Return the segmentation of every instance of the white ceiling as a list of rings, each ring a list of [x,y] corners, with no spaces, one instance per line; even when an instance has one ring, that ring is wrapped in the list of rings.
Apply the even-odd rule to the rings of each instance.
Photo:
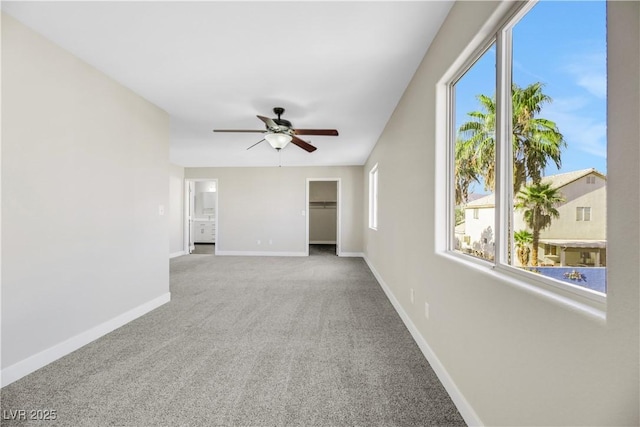
[[[272,166],[281,161],[283,166],[342,165],[359,165],[364,163],[450,8],[452,1],[400,2],[268,2],[168,2],[164,1],[124,2],[3,2],[1,9],[168,112],[171,118],[171,162],[183,166]],[[302,137],[319,148],[311,154],[291,144],[281,151],[281,157],[265,142],[247,151],[247,147],[262,139],[258,133],[235,134],[213,133],[211,129],[265,129],[255,115],[275,117],[271,109],[277,106],[285,107],[284,117],[300,128],[333,128],[339,130],[339,137],[318,136]]]

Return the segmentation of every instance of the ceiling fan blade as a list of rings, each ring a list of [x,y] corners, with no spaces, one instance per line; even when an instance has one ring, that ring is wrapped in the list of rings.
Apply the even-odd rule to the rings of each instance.
[[[277,129],[280,127],[270,118],[266,117],[258,115],[256,116],[266,124],[268,128],[272,129]]]
[[[292,136],[292,141],[290,142],[305,150],[308,152],[312,152],[318,149],[314,146],[310,144],[295,136]]]
[[[295,133],[298,135],[309,135],[330,136],[337,136],[339,135],[337,130],[333,129],[295,129]]]
[[[264,137],[263,139],[254,144],[247,148],[247,150],[248,150],[259,144],[264,141],[265,141]]]
[[[213,132],[225,132],[244,133],[263,133],[266,131],[262,130],[234,130],[214,129]]]

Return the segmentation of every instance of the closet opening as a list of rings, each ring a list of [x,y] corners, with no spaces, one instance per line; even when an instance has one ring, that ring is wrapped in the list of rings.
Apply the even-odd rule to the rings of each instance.
[[[307,179],[307,198],[308,202],[307,229],[308,255],[313,256],[335,256],[340,254],[340,220],[339,214],[340,208],[339,204],[340,196],[340,179]]]

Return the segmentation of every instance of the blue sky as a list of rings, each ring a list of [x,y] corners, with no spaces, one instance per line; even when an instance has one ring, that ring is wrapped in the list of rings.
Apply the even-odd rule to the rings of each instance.
[[[562,154],[562,172],[593,167],[606,174],[606,5],[604,1],[576,2],[541,1],[513,28],[513,81],[521,87],[539,81],[545,83],[544,92],[554,100],[544,108],[540,116],[555,121],[568,143]],[[481,93],[493,96],[495,92],[495,49],[491,48],[456,85],[456,116],[457,126],[466,120],[465,112],[479,109],[475,96]],[[554,164],[546,170],[546,174],[559,173]]]

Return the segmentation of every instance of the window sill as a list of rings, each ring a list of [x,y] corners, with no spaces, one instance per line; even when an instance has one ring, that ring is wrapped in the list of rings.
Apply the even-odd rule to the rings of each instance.
[[[518,272],[517,269],[494,265],[493,263],[452,252],[437,252],[437,254],[447,259],[465,266],[506,284],[551,302],[571,311],[577,312],[603,324],[606,323],[606,296],[583,289],[576,289],[572,286],[553,283],[549,280],[542,280],[535,277],[530,277],[526,272]]]

